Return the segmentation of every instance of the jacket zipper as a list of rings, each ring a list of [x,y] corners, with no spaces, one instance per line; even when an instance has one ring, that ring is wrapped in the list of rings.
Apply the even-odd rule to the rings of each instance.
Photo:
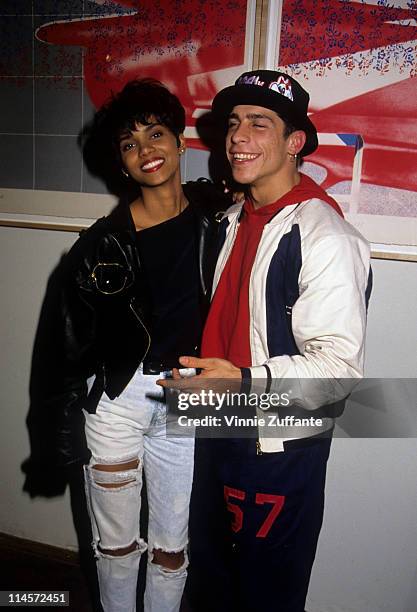
[[[143,322],[135,310],[132,301],[129,304],[129,306],[135,316],[146,333],[148,339],[148,343],[145,352],[140,361],[140,363],[142,363],[146,356],[149,350],[151,342],[151,338],[149,333]]]

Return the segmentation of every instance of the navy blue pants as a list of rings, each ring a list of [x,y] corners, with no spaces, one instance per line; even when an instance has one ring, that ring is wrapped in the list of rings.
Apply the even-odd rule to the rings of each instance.
[[[286,444],[285,452],[256,454],[255,439],[237,440],[197,439],[195,472],[190,517],[190,564],[187,596],[193,612],[229,612],[303,612],[323,514],[326,467],[330,448],[330,438],[317,438]]]

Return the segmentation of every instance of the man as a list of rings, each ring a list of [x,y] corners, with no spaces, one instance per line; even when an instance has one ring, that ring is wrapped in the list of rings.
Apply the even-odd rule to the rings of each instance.
[[[234,85],[219,92],[213,102],[213,113],[220,121],[227,122],[226,151],[234,179],[246,189],[247,197],[243,204],[236,204],[227,211],[222,222],[222,242],[215,271],[212,303],[203,336],[202,358],[182,357],[182,366],[201,368],[200,378],[243,378],[248,386],[263,378],[269,388],[283,379],[321,379],[332,380],[361,378],[363,370],[366,305],[370,283],[369,246],[360,234],[345,221],[337,203],[309,178],[298,171],[299,161],[317,148],[317,132],[307,114],[309,95],[292,77],[280,72],[261,70],[242,74]],[[203,452],[210,457],[210,472],[223,487],[223,494],[231,519],[231,554],[237,577],[237,588],[223,608],[260,612],[269,610],[303,612],[323,513],[325,474],[331,436],[302,437],[288,434],[280,437],[259,436],[257,440],[207,440]],[[198,469],[194,480],[195,520],[219,552],[219,542],[209,528],[214,523],[209,501],[199,502],[206,484]],[[216,552],[212,558],[196,536],[193,546],[197,551],[190,561],[202,589],[205,585],[198,568],[207,560],[206,577],[214,576]],[[226,591],[216,593],[217,604],[207,602],[222,579],[223,565],[205,596],[207,603],[197,602],[195,610],[222,609],[221,599]]]

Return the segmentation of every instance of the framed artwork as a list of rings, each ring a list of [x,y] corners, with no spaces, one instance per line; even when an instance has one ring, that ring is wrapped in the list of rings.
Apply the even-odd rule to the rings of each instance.
[[[339,201],[347,217],[372,243],[374,256],[417,260],[417,95],[417,2],[404,0],[360,0],[269,0],[264,47],[264,64],[266,68],[278,68],[290,74],[300,81],[310,94],[311,118],[319,132],[319,149],[306,160],[303,169]]]
[[[415,0],[233,0],[226,3],[221,0],[152,0],[3,0],[0,11],[0,224],[28,224],[73,230],[108,212],[116,200],[106,192],[105,185],[86,170],[78,142],[79,134],[98,106],[134,76],[152,76],[167,84],[181,99],[186,109],[187,154],[182,158],[182,173],[185,180],[208,174],[208,154],[196,131],[196,122],[209,108],[216,91],[233,82],[240,72],[253,67],[281,68],[299,79],[310,93],[312,118],[319,131],[320,148],[305,163],[303,168],[337,198],[350,221],[373,243],[374,256],[417,259],[417,109],[417,4]]]
[[[163,82],[180,98],[186,110],[187,153],[182,159],[184,179],[194,178],[207,171],[207,151],[198,136],[195,125],[198,118],[210,108],[212,98],[218,90],[234,81],[241,72],[252,67],[256,32],[256,0],[232,0],[226,3],[222,0],[103,0],[5,0],[0,7],[0,116],[0,211],[3,224],[16,225],[22,216],[35,227],[47,225],[72,230],[108,212],[115,202],[102,183],[87,172],[78,142],[80,132],[98,107],[134,77],[153,77]]]

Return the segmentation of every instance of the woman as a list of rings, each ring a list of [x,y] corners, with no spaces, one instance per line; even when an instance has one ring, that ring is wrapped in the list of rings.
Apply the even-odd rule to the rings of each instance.
[[[85,418],[86,443],[91,456],[85,468],[85,483],[99,578],[101,601],[105,612],[133,612],[135,608],[137,575],[141,554],[148,549],[145,610],[178,611],[186,577],[188,509],[193,473],[194,439],[166,436],[164,394],[154,382],[178,366],[178,356],[198,353],[201,330],[209,288],[208,248],[216,231],[215,209],[222,206],[222,196],[207,183],[181,184],[180,159],[185,149],[185,112],[178,99],[161,84],[152,80],[137,80],[130,83],[97,114],[93,128],[105,148],[104,154],[125,178],[127,193],[137,186],[134,198],[125,198],[109,216],[99,220],[81,236],[64,260],[65,281],[61,297],[62,332],[63,348],[58,376],[53,385],[56,392],[51,401],[59,415],[60,450],[67,464],[80,456],[79,442],[70,434],[82,408]],[[139,516],[143,470],[146,477],[149,512],[147,544],[139,533]]]

